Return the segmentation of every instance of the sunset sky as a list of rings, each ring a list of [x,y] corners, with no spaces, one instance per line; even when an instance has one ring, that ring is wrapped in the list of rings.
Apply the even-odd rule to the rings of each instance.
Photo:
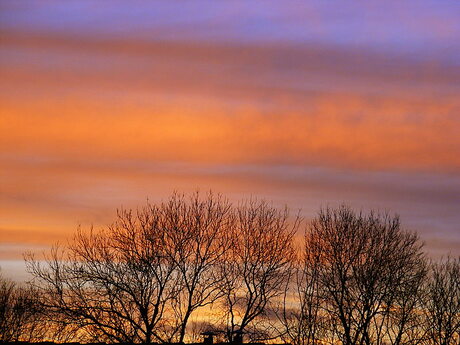
[[[448,254],[460,255],[460,2],[434,0],[365,2],[311,1],[30,1],[0,1],[0,265],[4,274],[18,278],[24,276],[23,251],[41,252],[57,242],[65,243],[79,225],[100,227],[114,219],[116,207],[134,207],[166,198],[173,190],[188,192],[196,190],[222,192],[233,200],[254,195],[300,211],[307,219],[313,217],[321,206],[347,203],[360,210],[376,209],[400,214],[405,228],[418,231],[432,257]]]

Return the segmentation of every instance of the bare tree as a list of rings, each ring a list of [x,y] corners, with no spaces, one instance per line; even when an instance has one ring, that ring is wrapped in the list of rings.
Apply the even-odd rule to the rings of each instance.
[[[424,307],[425,317],[424,330],[426,343],[436,345],[452,345],[460,343],[460,259],[447,258],[445,261],[431,264],[431,275],[426,287],[426,297]]]
[[[14,310],[23,311],[16,326],[24,334],[44,334],[38,325],[45,325],[46,336],[65,341],[73,340],[142,343],[168,343],[196,339],[198,333],[212,326],[207,319],[194,317],[196,311],[203,307],[216,315],[229,341],[238,342],[244,332],[251,340],[267,340],[279,337],[296,345],[334,344],[357,345],[414,345],[426,340],[427,344],[451,345],[459,341],[460,289],[460,259],[433,265],[429,283],[423,284],[427,276],[427,264],[417,235],[402,230],[398,217],[372,212],[368,214],[358,213],[345,206],[334,209],[324,208],[306,228],[303,249],[299,253],[292,242],[301,222],[298,216],[291,219],[287,208],[279,211],[265,201],[247,200],[235,207],[220,195],[195,193],[189,196],[175,193],[165,202],[150,204],[136,211],[120,210],[114,223],[103,229],[86,231],[78,230],[73,241],[63,248],[54,248],[43,263],[27,256],[27,267],[34,277],[30,289],[19,289],[9,282],[0,283],[0,317]],[[13,336],[11,332],[1,339],[26,340],[39,339]],[[26,317],[37,304],[40,316]],[[5,315],[0,320],[3,332],[5,321],[16,319]],[[18,309],[6,308],[12,300],[17,301]],[[30,290],[37,299],[30,298]]]
[[[322,299],[321,308],[329,315],[331,330],[340,342],[347,345],[379,343],[382,339],[382,322],[394,306],[399,292],[407,282],[407,278],[413,269],[418,270],[418,264],[425,262],[417,235],[402,231],[398,217],[373,213],[367,215],[356,213],[345,205],[337,209],[324,208],[311,223],[306,238],[306,251],[318,259],[306,261],[307,271],[318,270],[317,275],[318,283],[315,288],[317,296]]]
[[[142,342],[149,343],[153,341],[167,342],[170,332],[167,305],[177,293],[178,278],[175,272],[175,265],[168,257],[163,245],[162,215],[150,206],[135,212],[122,210],[118,212],[118,220],[106,229],[96,232],[92,231],[88,234],[79,231],[71,245],[65,250],[54,249],[44,265],[29,256],[28,261],[29,270],[35,277],[34,283],[44,296],[44,305],[50,313],[55,315],[55,320],[76,325],[78,330],[76,335],[90,340],[120,342]]]
[[[283,298],[276,310],[280,326],[278,331],[281,338],[287,342],[299,345],[313,345],[322,342],[330,336],[327,332],[328,328],[328,315],[323,312],[322,307],[322,296],[320,295],[321,289],[319,285],[319,273],[321,268],[320,253],[306,250],[305,246],[300,254],[295,267],[290,278],[286,283]]]
[[[232,209],[230,203],[221,196],[210,193],[204,198],[200,198],[199,193],[195,193],[189,198],[176,194],[166,203],[162,204],[159,210],[163,216],[164,220],[165,252],[168,258],[175,266],[177,273],[179,288],[172,302],[171,307],[174,312],[177,323],[176,328],[178,335],[177,340],[183,343],[190,317],[194,311],[213,303],[222,295],[219,286],[220,277],[216,273],[216,265],[223,257],[229,247],[229,233],[233,223]]]
[[[0,342],[25,341],[35,341],[43,339],[44,333],[43,323],[38,294],[34,289],[26,287],[20,286],[13,282],[0,276]]]
[[[198,309],[214,302],[221,294],[219,279],[215,268],[229,247],[228,232],[234,219],[230,203],[221,196],[210,193],[203,197],[196,193],[189,197],[175,193],[165,202],[150,204],[136,212],[123,210],[119,211],[117,221],[106,229],[88,234],[79,231],[71,245],[64,251],[54,250],[44,266],[29,257],[29,268],[36,279],[36,286],[44,292],[46,308],[55,312],[56,319],[77,325],[80,330],[79,334],[91,340],[104,340],[118,342],[161,342],[184,341],[190,316]]]
[[[423,318],[420,312],[423,308],[424,286],[424,282],[427,276],[427,264],[424,260],[408,262],[403,272],[398,273],[402,274],[396,285],[390,290],[386,299],[380,315],[374,319],[374,325],[376,332],[376,344],[402,345],[411,345],[420,344],[422,337],[420,326],[423,322]]]
[[[290,274],[290,269],[294,259],[293,237],[299,225],[298,217],[290,224],[288,220],[288,209],[280,210],[272,207],[265,201],[250,200],[241,204],[236,210],[236,224],[231,230],[232,245],[220,267],[220,273],[222,281],[221,289],[223,296],[223,310],[225,321],[227,337],[229,341],[237,341],[238,333],[248,333],[252,340],[268,337],[259,318],[266,314],[270,302],[282,293],[282,289]]]

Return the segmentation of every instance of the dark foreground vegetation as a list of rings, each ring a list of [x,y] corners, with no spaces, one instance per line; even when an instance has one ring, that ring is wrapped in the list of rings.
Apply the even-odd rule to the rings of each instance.
[[[160,343],[202,342],[202,332],[215,334],[215,341],[237,343],[244,339],[251,342],[284,342],[299,345],[322,344],[455,345],[460,343],[460,259],[448,257],[435,263],[427,259],[417,234],[403,230],[398,217],[387,214],[357,212],[346,206],[321,209],[313,221],[305,222],[297,216],[291,217],[287,209],[278,210],[265,201],[249,200],[235,205],[219,195],[197,193],[191,196],[175,195],[161,204],[149,204],[138,210],[119,210],[117,220],[103,230],[77,231],[74,239],[67,247],[55,248],[42,261],[29,254],[26,258],[28,269],[34,278],[24,287],[4,279],[0,280],[0,342],[53,340],[57,342]]]

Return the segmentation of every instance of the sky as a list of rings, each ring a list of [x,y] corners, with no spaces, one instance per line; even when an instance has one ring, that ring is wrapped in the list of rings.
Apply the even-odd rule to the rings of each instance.
[[[196,190],[221,192],[233,200],[254,196],[271,200],[276,207],[286,205],[309,220],[322,207],[345,203],[365,211],[372,209],[400,214],[404,228],[419,233],[430,256],[460,255],[460,1],[396,1],[374,2],[308,1],[64,1],[1,0],[0,5],[0,264],[3,274],[18,279],[25,276],[22,255],[25,251],[43,252],[56,243],[66,244],[78,226],[99,228],[113,221],[118,207],[132,208],[165,199],[175,190],[188,193]]]

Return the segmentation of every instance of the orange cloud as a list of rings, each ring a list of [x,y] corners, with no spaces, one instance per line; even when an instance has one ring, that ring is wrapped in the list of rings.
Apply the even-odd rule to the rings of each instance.
[[[36,101],[12,104],[3,99],[1,127],[3,134],[0,140],[3,154],[56,155],[94,158],[145,159],[151,161],[180,161],[206,163],[263,163],[308,164],[372,169],[458,171],[460,167],[460,138],[456,135],[460,130],[460,121],[441,108],[431,104],[401,104],[395,100],[391,105],[383,101],[376,104],[362,99],[350,98],[335,95],[326,100],[313,100],[315,111],[302,113],[292,112],[283,113],[263,112],[243,107],[234,110],[235,114],[227,114],[226,106],[210,105],[205,110],[189,108],[182,104],[146,106],[143,110],[108,105],[102,106],[78,98],[57,105],[53,102],[42,104]]]
[[[78,156],[92,158],[134,158],[161,161],[180,161],[210,163],[265,163],[308,164],[369,169],[458,171],[460,167],[460,145],[459,94],[460,76],[456,69],[428,63],[416,63],[400,59],[390,64],[385,57],[361,51],[336,51],[322,47],[292,47],[284,45],[248,46],[227,46],[190,42],[150,42],[133,39],[119,40],[70,36],[27,34],[5,31],[2,36],[4,51],[1,73],[1,152],[13,154]]]
[[[173,190],[214,189],[235,198],[250,194],[265,196],[279,204],[307,208],[306,214],[311,215],[322,203],[348,201],[360,206],[390,207],[406,216],[414,226],[430,228],[429,216],[436,220],[437,227],[452,233],[458,218],[457,179],[445,186],[434,178],[408,187],[413,177],[426,176],[420,173],[438,174],[444,180],[460,171],[459,73],[452,67],[401,60],[390,64],[385,57],[365,52],[327,49],[323,47],[290,47],[285,45],[231,46],[193,42],[144,42],[133,39],[109,41],[98,38],[37,35],[3,31],[0,76],[0,205],[2,212],[0,235],[2,242],[48,243],[68,237],[79,224],[107,224],[119,205],[134,206],[149,198],[163,198]],[[387,180],[379,175],[382,171],[402,174]],[[318,167],[326,171],[310,173]]]

